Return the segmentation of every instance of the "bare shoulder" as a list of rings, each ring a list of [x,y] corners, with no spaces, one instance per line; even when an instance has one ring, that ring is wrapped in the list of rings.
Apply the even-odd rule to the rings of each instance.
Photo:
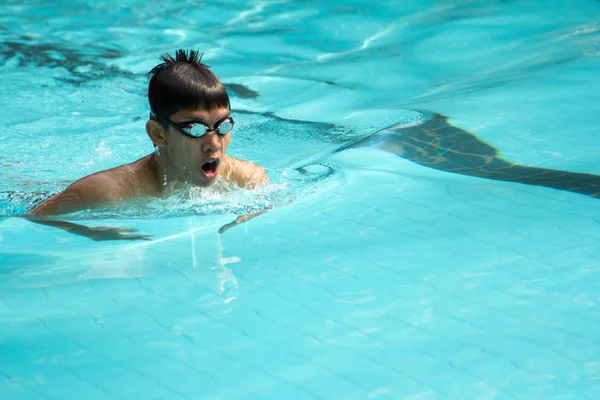
[[[136,167],[136,163],[124,165],[111,169],[98,172],[84,177],[71,184],[63,191],[51,197],[33,209],[27,214],[40,215],[50,215],[63,214],[85,209],[90,208],[117,203],[121,201],[135,197],[139,191],[139,187]]]
[[[263,167],[250,161],[238,159],[230,156],[225,156],[226,167],[223,176],[224,179],[228,181],[234,181],[238,186],[246,188],[253,188],[261,184],[268,184],[270,181]]]

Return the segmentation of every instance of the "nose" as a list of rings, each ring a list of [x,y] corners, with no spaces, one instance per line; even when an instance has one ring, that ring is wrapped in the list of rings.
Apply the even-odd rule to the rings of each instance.
[[[214,132],[209,132],[204,135],[203,140],[202,147],[202,151],[206,153],[213,153],[217,151],[221,148],[221,138]]]

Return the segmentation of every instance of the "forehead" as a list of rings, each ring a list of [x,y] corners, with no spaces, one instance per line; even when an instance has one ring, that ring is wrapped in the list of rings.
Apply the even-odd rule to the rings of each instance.
[[[231,114],[229,108],[216,108],[209,111],[205,110],[197,109],[189,109],[181,110],[172,115],[171,118],[174,121],[182,121],[196,119],[210,122],[217,121]]]

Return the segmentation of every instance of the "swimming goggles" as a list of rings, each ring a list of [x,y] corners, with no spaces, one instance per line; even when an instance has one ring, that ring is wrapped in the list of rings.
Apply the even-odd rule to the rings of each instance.
[[[201,121],[189,121],[178,123],[173,122],[169,119],[161,118],[150,112],[150,119],[163,121],[163,122],[189,137],[196,138],[201,137],[210,132],[214,132],[219,135],[224,136],[232,130],[234,126],[234,120],[229,116],[223,118],[214,124],[215,127],[212,129],[207,126]]]

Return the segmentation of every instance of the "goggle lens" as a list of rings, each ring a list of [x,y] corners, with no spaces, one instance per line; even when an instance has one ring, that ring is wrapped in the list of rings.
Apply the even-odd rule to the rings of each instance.
[[[234,124],[232,118],[227,118],[219,123],[216,129],[209,129],[204,125],[200,123],[196,123],[191,126],[185,130],[188,135],[195,137],[200,137],[204,135],[210,131],[214,131],[221,135],[225,135],[233,129]]]
[[[186,129],[187,133],[192,136],[196,137],[200,137],[206,134],[207,130],[206,126],[202,124],[198,123],[192,125],[189,129]]]
[[[230,119],[223,121],[218,127],[218,128],[217,132],[222,135],[224,135],[231,131],[233,128],[233,123]]]

